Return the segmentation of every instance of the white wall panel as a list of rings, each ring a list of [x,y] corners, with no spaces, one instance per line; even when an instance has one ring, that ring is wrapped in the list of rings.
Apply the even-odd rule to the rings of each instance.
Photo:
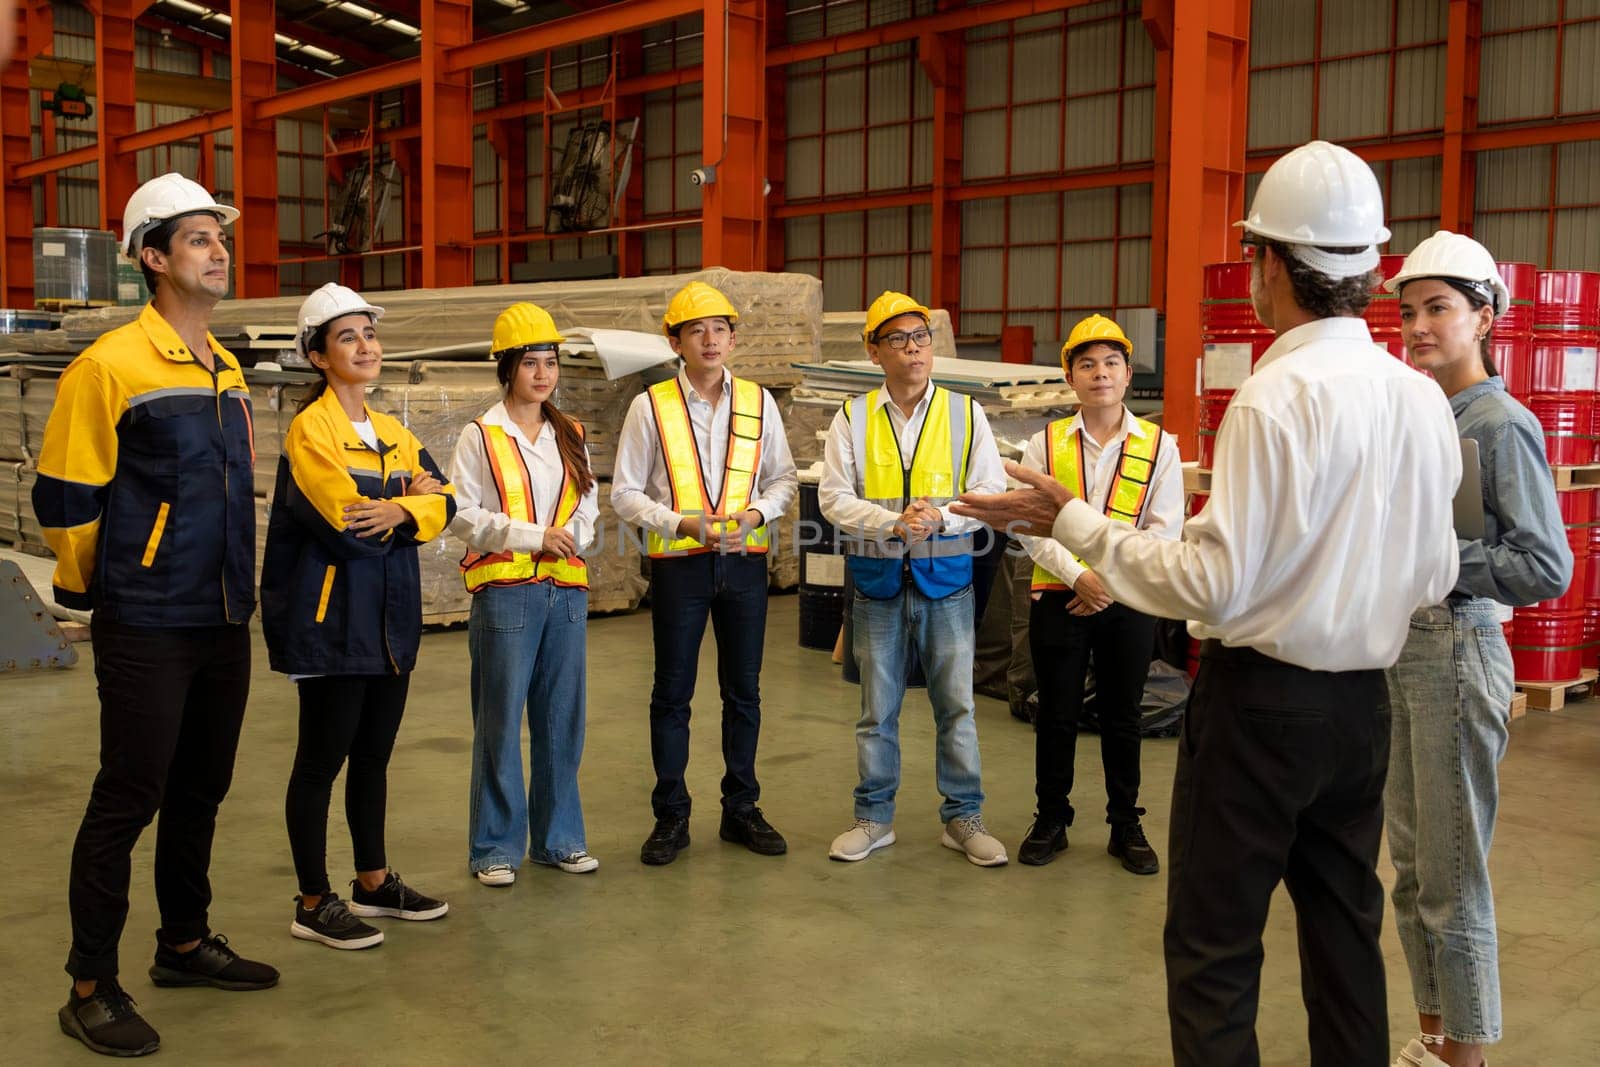
[[[1070,27],[1067,36],[1067,90],[1069,94],[1116,90],[1119,84],[1119,67],[1122,50],[1121,34],[1122,28],[1121,19]]]
[[[824,309],[828,311],[856,310],[859,306],[864,283],[862,260],[829,260],[823,263],[821,276],[824,295]]]
[[[1322,6],[1321,48],[1323,56],[1347,55],[1385,48],[1390,44],[1390,31],[1392,0],[1325,0]]]
[[[1477,158],[1476,193],[1476,209],[1537,208],[1547,205],[1550,174],[1550,153],[1548,148],[1530,148],[1479,152]],[[1542,262],[1542,254],[1530,261]]]
[[[1061,92],[1061,35],[1058,31],[1019,36],[1015,39],[1011,71],[1012,101],[1019,102],[1057,99]]]
[[[833,196],[858,194],[863,192],[864,162],[864,135],[861,130],[829,134],[824,137],[824,195]]]
[[[868,70],[867,85],[868,120],[874,124],[897,122],[910,118],[911,100],[911,84],[914,77],[921,77],[921,72],[916,69],[914,60],[909,57],[875,64]]]
[[[815,260],[821,257],[821,216],[791,218],[785,221],[784,245],[787,258],[793,260]]]
[[[1388,190],[1388,201],[1385,206],[1387,216],[1437,216],[1439,212],[1442,180],[1442,162],[1437,156],[1395,161],[1389,165],[1390,175]]]
[[[1439,220],[1436,216],[1428,219],[1399,220],[1391,222],[1392,239],[1386,246],[1386,252],[1394,254],[1407,254],[1418,244],[1439,229]]]
[[[1600,16],[1600,0],[1567,0],[1565,11],[1568,19]]]
[[[1088,3],[1070,9],[1065,13],[1068,24],[1098,20],[1117,13],[1123,5],[1118,0],[1105,0],[1099,3]]]
[[[1474,224],[1474,237],[1490,249],[1498,261],[1522,261],[1542,264],[1545,259],[1546,217],[1542,212],[1477,215]]]
[[[1001,307],[1003,300],[1002,284],[1004,264],[1004,256],[1002,250],[995,248],[986,249],[968,248],[963,250],[961,260],[962,303],[964,307],[991,309]]]
[[[1555,60],[1556,35],[1553,28],[1485,38],[1482,43],[1479,106],[1479,120],[1484,123],[1518,119],[1549,114],[1553,107],[1553,72]]]
[[[823,254],[830,257],[858,256],[864,253],[861,212],[846,212],[827,215],[823,219]]]
[[[1025,247],[1012,247],[1009,253],[1007,306],[1014,308],[1053,308],[1058,306],[1056,267],[1057,245]]]
[[[1122,306],[1136,306],[1147,305],[1149,301],[1150,259],[1151,240],[1146,237],[1119,241],[1118,258],[1118,283],[1117,302]]]
[[[1324,62],[1320,69],[1322,82],[1319,103],[1318,136],[1335,142],[1381,136],[1386,132],[1389,60],[1386,54],[1355,59]]]
[[[863,299],[869,302],[882,292],[889,290],[905,292],[908,284],[907,269],[907,260],[905,256],[869,258],[863,265],[863,288],[859,291],[864,295]]]
[[[908,292],[916,294],[930,294],[932,286],[931,277],[931,253],[914,253],[908,257],[909,287]]]
[[[887,253],[903,253],[907,250],[909,233],[909,222],[906,208],[890,208],[865,212],[866,230],[866,253],[876,255]]]
[[[821,169],[821,139],[810,138],[802,140],[791,140],[786,143],[786,195],[793,199],[806,199],[822,196]],[[647,198],[649,189],[647,184]]]
[[[1117,127],[1117,98],[1114,94],[1068,100],[1065,112],[1065,165],[1068,170],[1088,167],[1107,166],[1117,163],[1117,146],[1113,132]]]
[[[911,181],[913,185],[927,185],[933,182],[933,130],[931,121],[918,121],[912,129]]]
[[[1567,26],[1562,46],[1561,113],[1569,115],[1600,111],[1600,21]]]
[[[997,245],[1005,243],[1005,201],[999,198],[968,201],[962,204],[962,229],[963,243],[971,245]]]
[[[904,188],[907,184],[911,146],[911,127],[904,125],[893,125],[867,130],[868,189],[875,191]]]
[[[995,177],[1006,174],[1006,113],[1001,110],[966,114],[963,123],[963,176],[968,179]]]
[[[1051,193],[1009,198],[1009,243],[1014,244],[1055,240],[1060,222],[1060,195]]]
[[[1558,16],[1560,0],[1484,0],[1482,7],[1482,24],[1485,31],[1508,29],[1542,23],[1554,22]]]
[[[1063,245],[1061,252],[1062,286],[1061,307],[1109,309],[1113,303],[1114,242],[1107,241],[1087,244]]]
[[[1312,71],[1310,66],[1252,73],[1249,78],[1249,107],[1247,141],[1250,148],[1299,144],[1310,139],[1311,125]]]
[[[1063,194],[1062,234],[1064,239],[1071,240],[1114,236],[1116,232],[1116,207],[1118,191],[1115,187],[1069,191]]]
[[[1123,132],[1122,161],[1129,164],[1153,159],[1155,89],[1128,90],[1123,96],[1122,114]]]
[[[852,129],[862,126],[864,93],[866,85],[866,71],[859,67],[854,69],[829,71],[826,77],[825,123],[828,130]]]
[[[1412,44],[1428,41],[1444,40],[1448,29],[1448,0],[1396,0],[1396,44]]]
[[[1556,211],[1554,245],[1551,265],[1552,269],[1600,270],[1600,208],[1587,207]]]
[[[1394,126],[1396,133],[1443,129],[1443,102],[1446,66],[1446,47],[1439,45],[1400,52],[1396,58],[1395,77]]]
[[[1311,61],[1314,49],[1316,18],[1315,0],[1253,0],[1250,33],[1250,65],[1263,66]]]
[[[1025,174],[1056,170],[1059,166],[1062,110],[1059,102],[1053,101],[1048,103],[1020,105],[1012,109],[1012,152],[1010,166],[1011,174]]]
[[[1559,204],[1600,203],[1600,141],[1585,141],[1561,145],[1558,151],[1556,197]]]
[[[790,77],[786,83],[786,128],[790,136],[810,135],[821,132],[822,126],[821,96],[822,92],[822,77],[806,75]]]
[[[967,80],[965,90],[965,104],[970,109],[1003,106],[1007,101],[1008,42],[1003,40],[969,42],[966,47],[966,62]]]

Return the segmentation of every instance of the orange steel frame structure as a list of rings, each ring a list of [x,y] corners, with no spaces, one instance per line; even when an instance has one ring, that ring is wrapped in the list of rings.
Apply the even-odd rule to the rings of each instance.
[[[98,142],[86,149],[31,158],[27,60],[50,52],[52,25],[48,0],[24,0],[16,60],[0,79],[0,163],[6,170],[0,224],[0,288],[8,307],[32,304],[32,179],[88,163],[98,164],[102,224],[112,229],[135,181],[137,150],[233,131],[236,197],[243,214],[235,235],[239,296],[275,295],[277,288],[276,168],[249,162],[274,155],[277,118],[401,89],[420,116],[420,128],[373,132],[392,147],[408,179],[408,282],[425,286],[471,285],[475,247],[531,239],[524,167],[508,122],[557,110],[602,106],[608,118],[636,115],[641,94],[670,85],[703,84],[703,165],[715,168],[715,182],[703,187],[703,261],[738,269],[782,269],[784,218],[916,203],[932,208],[932,300],[960,314],[961,201],[1149,181],[1154,188],[1150,301],[1167,313],[1166,421],[1192,447],[1197,419],[1196,370],[1202,266],[1237,256],[1232,221],[1242,216],[1245,176],[1271,163],[1245,153],[1251,0],[1144,0],[1141,17],[1158,53],[1154,166],[963,185],[961,173],[965,29],[1073,8],[1087,0],[992,0],[976,7],[940,0],[934,14],[801,43],[786,43],[779,0],[638,0],[592,5],[566,18],[474,40],[470,0],[423,0],[411,6],[424,38],[420,57],[373,66],[348,76],[278,92],[272,8],[243,0],[226,0],[232,22],[232,107],[144,131],[134,129],[134,25],[149,3],[138,0],[88,0],[96,22]],[[784,69],[788,64],[904,41],[917,41],[919,61],[934,89],[932,184],[926,189],[791,205],[784,198]],[[1475,152],[1600,138],[1600,121],[1547,121],[1485,131],[1476,124],[1482,0],[1449,0],[1444,130],[1436,136],[1404,137],[1355,147],[1369,161],[1438,156],[1443,162],[1441,226],[1471,232]],[[495,67],[520,88],[522,59],[554,48],[613,38],[613,77],[604,88],[578,91],[565,101],[510,99],[481,111],[471,107],[472,71]],[[507,228],[502,236],[475,236],[472,212],[472,129],[487,122],[502,162]],[[638,71],[639,30],[695,15],[704,21],[704,65],[648,75]],[[627,274],[640,270],[638,234],[647,224],[616,227],[619,263]],[[638,191],[625,196],[624,222],[641,217]],[[619,55],[631,74],[617,77]]]

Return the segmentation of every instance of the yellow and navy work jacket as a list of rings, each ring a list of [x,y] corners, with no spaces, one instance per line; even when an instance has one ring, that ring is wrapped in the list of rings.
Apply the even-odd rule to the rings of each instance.
[[[935,385],[909,468],[903,464],[899,440],[886,406],[877,406],[878,390],[852,399],[845,405],[856,461],[857,496],[899,514],[915,499],[924,498],[935,507],[947,504],[965,490],[972,439],[971,399]],[[937,535],[909,546],[889,529],[869,531],[840,529],[853,584],[864,596],[884,600],[898,595],[909,580],[930,599],[941,599],[960,591],[973,581],[972,535]]]
[[[52,590],[58,603],[134,626],[185,627],[246,622],[255,609],[255,505],[253,495],[253,433],[250,397],[237,360],[208,334],[215,372],[199,361],[153,305],[146,305],[136,321],[106,333],[72,362],[61,377],[40,453],[33,502],[46,542],[57,558]]]
[[[558,585],[588,589],[588,575],[585,561],[577,555],[563,559],[552,553],[503,552],[481,553],[468,549],[460,564],[467,590],[473,594],[488,586],[508,586],[549,581]],[[502,511],[516,522],[539,523],[535,505],[533,481],[520,448],[502,426],[479,419],[473,422],[479,431]],[[565,468],[553,518],[543,525],[565,527],[571,520],[581,500],[571,470]],[[573,420],[581,438],[584,433],[582,425]]]
[[[699,516],[715,512],[729,517],[747,509],[754,494],[762,453],[761,445],[765,400],[762,386],[734,376],[724,478],[719,496],[713,503],[705,483],[701,461],[680,379],[676,377],[650,387],[649,394],[672,494],[672,511],[685,516]],[[652,559],[705,553],[713,550],[690,536],[669,540],[653,530],[648,532],[647,551]],[[749,530],[742,545],[744,553],[759,554],[767,552],[770,540],[766,525]]]
[[[441,534],[455,514],[454,489],[418,439],[394,417],[367,409],[379,445],[376,450],[363,441],[330,389],[292,420],[284,441],[271,508],[261,582],[263,630],[273,671],[301,675],[407,673],[414,667],[421,629],[421,593],[417,546]],[[389,500],[405,509],[409,519],[384,534],[360,538],[345,528],[344,507],[365,500]],[[404,492],[413,478],[425,471],[445,486],[441,492],[407,497]]]
[[[1145,512],[1161,439],[1161,428],[1140,418],[1137,423],[1143,435],[1127,434],[1121,449],[1112,483],[1107,494],[1104,512],[1111,520],[1137,525]],[[1083,434],[1088,431],[1069,432],[1072,418],[1053,421],[1046,430],[1046,471],[1082,499],[1087,499]],[[1065,581],[1035,563],[1031,586],[1033,591],[1069,589]]]

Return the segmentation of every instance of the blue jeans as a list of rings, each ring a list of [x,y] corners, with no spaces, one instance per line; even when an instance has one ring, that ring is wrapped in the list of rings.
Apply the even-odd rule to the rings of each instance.
[[[651,561],[651,608],[655,661],[654,683],[650,704],[651,750],[657,782],[651,797],[655,818],[688,817],[692,805],[686,782],[691,702],[695,691],[699,653],[708,616],[712,624],[717,646],[724,776],[721,781],[722,807],[728,811],[748,810],[756,804],[760,794],[755,765],[761,718],[759,679],[764,647],[767,601],[767,563],[764,555],[703,553],[681,557],[657,559]]]
[[[1480,1044],[1498,1041],[1502,1033],[1495,912],[1487,864],[1497,813],[1498,790],[1497,767],[1507,748],[1513,663],[1492,600],[1474,599],[1419,609],[1411,618],[1408,638],[1398,662],[1387,672],[1393,713],[1391,761],[1385,796],[1390,850],[1397,876],[1392,895],[1398,932],[1406,954],[1418,1013],[1442,1016],[1444,1035],[1458,1042]]]
[[[937,728],[936,783],[945,800],[939,809],[942,822],[980,812],[984,798],[973,702],[973,590],[970,585],[946,598],[931,600],[910,583],[895,598],[873,599],[856,593],[852,602],[854,651],[861,669],[862,712],[856,727],[859,783],[854,792],[856,817],[883,823],[893,822],[900,772],[899,717],[906,688],[906,662],[914,645],[923,663]]]
[[[469,622],[471,704],[474,728],[469,827],[469,866],[476,872],[498,864],[519,867],[524,850],[534,862],[549,864],[587,848],[577,776],[585,738],[585,670],[587,591],[546,582],[504,587],[488,587],[473,596]],[[520,738],[524,707],[528,716],[530,780],[524,795]]]

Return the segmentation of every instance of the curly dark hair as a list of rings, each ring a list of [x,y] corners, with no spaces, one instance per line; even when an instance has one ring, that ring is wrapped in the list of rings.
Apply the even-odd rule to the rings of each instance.
[[[1319,318],[1347,316],[1360,318],[1370,302],[1373,288],[1382,281],[1377,270],[1342,279],[1333,279],[1297,259],[1291,247],[1282,242],[1262,239],[1261,246],[1270,249],[1284,264],[1288,272],[1296,301],[1301,308]],[[1349,254],[1361,251],[1359,247],[1328,247],[1324,251]]]

